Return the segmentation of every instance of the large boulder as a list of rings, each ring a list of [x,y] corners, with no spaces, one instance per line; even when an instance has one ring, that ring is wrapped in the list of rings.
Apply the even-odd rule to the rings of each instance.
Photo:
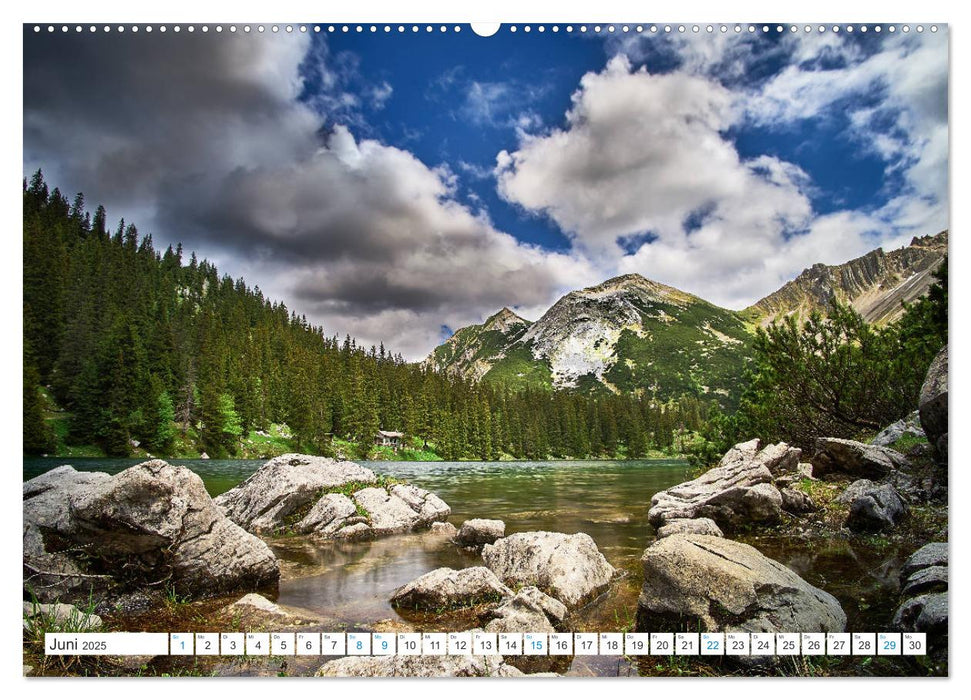
[[[385,535],[406,532],[430,526],[433,522],[446,520],[451,512],[450,507],[436,495],[412,485],[398,484],[387,489],[380,487],[373,487],[360,490],[353,494],[354,502],[368,513],[369,525],[375,535]]]
[[[856,532],[879,532],[893,529],[899,520],[907,514],[908,510],[907,506],[895,488],[888,483],[876,484],[867,480],[852,483],[840,497],[841,502],[849,503],[849,511],[846,522],[847,527]]]
[[[352,462],[300,454],[285,454],[268,461],[247,479],[232,489],[216,497],[215,502],[231,520],[254,533],[271,533],[281,529],[293,515],[309,509],[326,493],[335,491],[351,484],[368,485],[376,483],[377,478],[373,471]]]
[[[749,545],[722,538],[700,535],[675,535],[657,541],[646,550],[642,558],[644,582],[638,602],[637,631],[690,630],[695,631],[790,632],[842,632],[846,624],[846,617],[837,600],[831,595],[811,585],[783,565],[765,556]]]
[[[42,602],[85,600],[92,591],[102,599],[142,588],[174,588],[179,594],[199,597],[248,588],[274,586],[279,578],[279,564],[267,545],[226,518],[209,496],[200,477],[189,470],[154,459],[111,476],[99,473],[81,473],[66,465],[27,482],[23,486],[23,531],[25,587],[30,587]]]
[[[396,655],[392,656],[348,656],[325,663],[317,672],[315,676],[324,677],[520,677],[525,675],[516,668],[506,663],[501,655],[483,656],[464,655],[418,656]]]
[[[599,550],[591,537],[585,533],[569,534],[539,531],[517,533],[482,548],[482,558],[504,583],[510,586],[535,586],[571,607],[585,603],[605,590],[616,572]]]
[[[501,582],[491,570],[482,566],[460,569],[440,568],[427,573],[395,590],[390,599],[393,606],[417,610],[435,611],[475,606],[484,603],[497,601],[514,593]]]
[[[723,537],[724,534],[714,521],[709,518],[696,518],[694,519],[677,519],[669,521],[657,530],[657,538],[667,537],[676,534],[699,534],[719,537]]]
[[[939,460],[947,462],[948,422],[948,348],[946,344],[932,362],[926,375],[919,397],[919,409],[920,421],[929,441],[936,450]]]
[[[909,469],[910,463],[904,455],[890,448],[867,444],[847,439],[822,437],[816,439],[814,455],[811,460],[813,467],[813,477],[822,478],[833,475],[845,475],[858,478],[878,480],[888,476],[895,469]]]
[[[487,544],[491,544],[505,536],[505,522],[497,519],[470,519],[463,523],[455,539],[456,544],[464,547],[479,548]]]
[[[368,539],[378,536],[407,532],[429,526],[434,522],[446,520],[451,511],[446,503],[430,492],[408,484],[385,484],[371,470],[351,462],[305,455],[287,454],[269,461],[243,483],[214,500],[234,522],[255,533],[282,533],[305,534],[324,539]]]
[[[775,523],[781,519],[783,500],[780,491],[774,484],[774,472],[784,468],[794,470],[798,467],[801,451],[783,444],[771,445],[760,451],[758,439],[736,445],[724,455],[718,466],[692,480],[654,494],[648,516],[651,524],[658,529],[672,520],[710,518],[722,528],[731,530],[755,523]]]

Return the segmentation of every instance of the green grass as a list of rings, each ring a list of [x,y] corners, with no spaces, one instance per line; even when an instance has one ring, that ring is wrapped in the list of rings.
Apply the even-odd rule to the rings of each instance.
[[[32,666],[39,672],[35,675],[47,675],[50,671],[57,675],[68,674],[85,676],[93,665],[97,669],[98,657],[71,656],[46,656],[45,651],[45,633],[72,633],[101,631],[101,625],[92,624],[91,617],[94,613],[95,604],[92,599],[82,606],[76,608],[65,618],[58,620],[53,607],[47,612],[42,612],[35,596],[31,594],[30,610],[23,613],[23,649],[24,663]]]
[[[918,436],[907,434],[901,436],[901,437],[889,446],[897,451],[905,454],[918,445],[928,445],[929,442],[925,436]]]
[[[279,424],[271,424],[268,430],[262,431],[253,430],[242,440],[239,452],[237,456],[243,459],[268,459],[297,450],[287,429]]]

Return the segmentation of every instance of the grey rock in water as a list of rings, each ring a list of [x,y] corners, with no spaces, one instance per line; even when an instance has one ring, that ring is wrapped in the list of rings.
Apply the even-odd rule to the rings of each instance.
[[[748,545],[727,539],[701,535],[675,535],[657,541],[645,550],[643,557],[644,582],[638,602],[637,631],[685,630],[763,632],[843,632],[847,618],[834,596],[809,584],[792,571]]]
[[[877,446],[889,447],[898,440],[905,436],[921,438],[925,437],[925,433],[920,424],[919,411],[914,411],[906,417],[895,422],[886,427],[872,439],[870,444]]]
[[[901,570],[901,577],[906,578],[916,571],[929,567],[936,566],[948,566],[948,544],[944,542],[933,542],[924,545],[912,554],[904,564]]]
[[[783,501],[783,508],[786,512],[794,514],[803,514],[816,511],[817,507],[809,495],[800,490],[786,487],[781,489],[781,494]]]
[[[948,632],[949,609],[947,592],[917,595],[905,601],[896,611],[892,623],[894,629],[899,631],[924,632],[930,635],[940,635],[944,637],[944,646],[946,650],[946,636]],[[929,642],[936,641],[929,638]]]
[[[697,534],[723,537],[724,534],[714,521],[709,518],[695,518],[693,519],[677,519],[669,521],[658,529],[656,534],[658,539],[670,536],[676,534]]]
[[[946,591],[948,587],[948,566],[931,566],[914,572],[907,578],[901,590],[901,597],[914,596],[920,594]]]
[[[925,545],[911,555],[901,569],[901,603],[894,614],[893,628],[905,632],[927,632],[928,656],[936,660],[946,659],[948,654],[949,606],[948,544],[941,542],[933,542]]]
[[[655,494],[648,515],[650,522],[656,529],[673,520],[707,517],[715,521],[721,528],[730,530],[754,523],[775,523],[781,519],[783,500],[780,491],[774,484],[773,470],[785,464],[797,469],[802,451],[783,444],[771,445],[760,451],[758,439],[736,445],[724,455],[718,466],[692,480]]]
[[[354,463],[307,455],[285,454],[268,461],[247,479],[232,489],[218,496],[214,501],[235,522],[254,533],[270,533],[283,528],[287,517],[316,502],[323,493],[352,483],[373,484],[378,479],[373,471]]]
[[[394,656],[348,656],[328,662],[321,667],[315,675],[319,677],[521,677],[527,675],[505,662],[501,655],[485,656],[461,655],[433,656],[414,656],[396,655]]]
[[[846,522],[848,528],[857,532],[879,532],[893,529],[899,520],[907,514],[908,508],[900,495],[892,485],[867,483],[854,489]],[[856,482],[851,489],[860,482]]]
[[[832,475],[841,474],[859,478],[878,480],[887,476],[895,469],[909,469],[910,463],[904,455],[890,448],[870,445],[847,439],[823,437],[817,439],[815,444],[816,450],[811,460],[813,467],[813,477],[822,478]]]
[[[463,523],[455,539],[456,544],[465,547],[478,548],[487,544],[491,544],[505,536],[505,524],[502,520],[494,519],[470,519]]]
[[[514,595],[504,600],[502,604],[489,613],[490,621],[484,629],[488,632],[554,632],[556,627],[562,623],[568,614],[567,607],[560,601],[547,595],[534,586],[527,586]]]
[[[386,535],[407,532],[429,526],[434,521],[447,519],[451,511],[448,505],[432,493],[411,485],[396,485],[387,490],[380,487],[374,487],[363,489],[354,493],[352,499],[369,513],[369,524],[375,535]]]
[[[539,531],[513,534],[483,548],[482,557],[485,562],[507,586],[535,586],[572,608],[587,601],[605,591],[616,572],[599,550],[591,537],[584,533],[572,534]]]
[[[448,505],[434,494],[412,485],[398,484],[389,487],[377,486],[378,479],[374,472],[355,463],[307,455],[288,454],[270,460],[242,484],[218,497],[215,502],[235,522],[255,533],[274,533],[286,531],[327,539],[357,540],[407,532],[429,526],[433,522],[446,520],[451,511]],[[346,491],[357,486],[362,486],[350,495],[334,492],[339,489]]]
[[[61,467],[23,484],[23,534],[25,579],[42,602],[86,600],[90,591],[117,596],[142,587],[173,587],[179,594],[198,597],[241,589],[275,585],[279,577],[279,565],[268,545],[227,519],[209,496],[200,478],[190,470],[153,459],[113,475],[76,472],[72,467]]]
[[[926,375],[919,397],[919,409],[920,421],[930,443],[936,451],[939,461],[947,464],[948,444],[948,348],[946,344],[932,362]]]
[[[457,535],[458,531],[452,523],[445,521],[447,522],[436,521],[431,524],[429,528],[430,532],[452,539]]]
[[[567,607],[559,601],[545,594],[534,586],[528,586],[519,591],[515,596],[504,601],[502,605],[489,613],[492,618],[485,626],[485,631],[492,633],[553,633],[567,615]],[[556,656],[536,655],[525,655],[506,657],[506,661],[526,673],[551,671],[561,665],[562,659]]]
[[[256,612],[263,616],[274,618],[288,618],[291,616],[282,608],[258,593],[249,593],[227,607],[231,613],[244,613]]]
[[[73,605],[62,603],[54,603],[48,604],[23,601],[23,624],[25,628],[32,624],[37,624],[41,618],[46,623],[51,622],[70,631],[82,632],[99,630],[103,625],[103,619],[95,613],[86,613]]]
[[[489,568],[478,566],[458,570],[447,568],[439,568],[427,573],[395,590],[392,595],[390,601],[395,607],[431,611],[469,607],[489,602],[496,602],[505,597],[514,595],[512,590],[505,586]]]
[[[367,519],[359,515],[355,502],[345,495],[337,493],[329,493],[321,496],[311,508],[307,515],[297,522],[292,529],[296,534],[311,534],[322,537],[336,536],[343,528],[359,523],[367,524]]]

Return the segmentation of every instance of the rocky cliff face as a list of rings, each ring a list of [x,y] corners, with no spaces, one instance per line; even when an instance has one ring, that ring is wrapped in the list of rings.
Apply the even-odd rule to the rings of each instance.
[[[733,391],[749,357],[749,333],[738,315],[676,289],[633,275],[624,275],[587,289],[571,292],[555,303],[539,320],[531,324],[505,309],[481,324],[463,329],[432,353],[427,362],[437,369],[457,372],[476,379],[499,380],[511,384],[646,394],[667,400],[684,394],[709,395],[728,404],[734,403]]]
[[[765,325],[792,313],[804,316],[816,310],[825,311],[834,298],[844,303],[848,303],[870,323],[885,324],[898,320],[903,313],[902,302],[909,302],[924,295],[934,281],[933,274],[947,253],[948,235],[946,231],[935,235],[914,238],[909,246],[888,252],[878,248],[861,257],[840,265],[817,264],[807,269],[791,282],[741,312],[746,319]]]

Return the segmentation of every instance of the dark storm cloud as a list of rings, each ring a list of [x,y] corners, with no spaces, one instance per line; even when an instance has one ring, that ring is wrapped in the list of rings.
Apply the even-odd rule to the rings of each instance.
[[[83,191],[89,203],[104,202],[111,217],[126,216],[164,243],[178,241],[214,256],[226,272],[240,275],[336,332],[350,331],[366,342],[382,341],[412,357],[426,353],[437,341],[442,322],[457,327],[478,320],[502,305],[543,306],[565,287],[594,279],[584,263],[521,244],[454,200],[455,176],[446,168],[431,168],[406,151],[350,134],[354,97],[346,94],[348,83],[327,62],[329,54],[305,35],[220,33],[35,34],[25,27],[24,171],[42,166],[49,181],[67,192]],[[365,100],[387,99],[394,87],[383,83],[358,89]],[[316,94],[309,94],[302,75],[311,75]]]

